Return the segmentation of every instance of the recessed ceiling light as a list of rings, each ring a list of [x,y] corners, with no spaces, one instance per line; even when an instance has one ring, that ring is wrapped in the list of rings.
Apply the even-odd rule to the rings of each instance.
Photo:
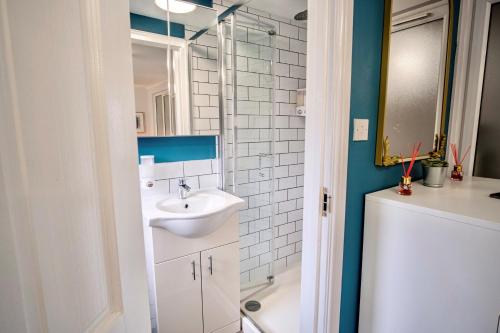
[[[191,12],[196,9],[196,5],[189,3],[181,1],[174,0],[155,0],[155,4],[162,9],[167,11],[167,10],[174,13],[181,13],[179,14]]]

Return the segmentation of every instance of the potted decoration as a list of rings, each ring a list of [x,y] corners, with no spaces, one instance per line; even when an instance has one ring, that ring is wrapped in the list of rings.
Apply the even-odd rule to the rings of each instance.
[[[439,158],[430,158],[422,161],[423,173],[423,185],[431,187],[443,187],[444,181],[445,180],[448,168],[448,162]]]

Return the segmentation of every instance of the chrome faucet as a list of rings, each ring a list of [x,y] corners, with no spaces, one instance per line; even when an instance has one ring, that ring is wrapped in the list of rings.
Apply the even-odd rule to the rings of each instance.
[[[185,179],[181,178],[183,179],[179,179],[179,185],[178,183],[179,189],[178,187],[179,197],[181,199],[186,199],[187,197],[187,191],[188,193],[191,189],[191,187],[187,185]]]

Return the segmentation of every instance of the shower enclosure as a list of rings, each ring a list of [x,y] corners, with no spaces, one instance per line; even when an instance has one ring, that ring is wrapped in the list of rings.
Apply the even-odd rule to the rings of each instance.
[[[274,265],[276,256],[275,243],[276,234],[275,219],[275,190],[276,186],[275,177],[275,81],[275,27],[248,14],[234,11],[221,20],[218,25],[219,46],[220,100],[223,116],[220,120],[221,134],[219,144],[221,167],[224,172],[222,179],[224,189],[246,200],[247,206],[240,211],[240,236],[241,282],[242,290],[272,284],[275,271]]]

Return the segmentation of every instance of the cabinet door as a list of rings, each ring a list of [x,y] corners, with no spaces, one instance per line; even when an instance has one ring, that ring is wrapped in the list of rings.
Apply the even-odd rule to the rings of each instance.
[[[209,333],[228,325],[235,321],[239,320],[240,306],[240,293],[239,252],[239,243],[235,242],[227,245],[204,251],[201,254],[202,269],[203,303],[204,332]]]
[[[427,210],[411,210],[394,205],[367,200],[365,215],[359,333],[384,333],[388,332],[421,333],[440,333],[444,332],[463,333],[483,333],[496,332],[498,315],[500,310],[500,267],[499,263],[500,251],[500,231],[468,224],[458,220],[453,220],[446,216],[430,215]]]
[[[196,254],[190,255],[155,265],[156,290],[158,317],[158,333],[199,333],[203,332],[201,287],[200,254]]]

